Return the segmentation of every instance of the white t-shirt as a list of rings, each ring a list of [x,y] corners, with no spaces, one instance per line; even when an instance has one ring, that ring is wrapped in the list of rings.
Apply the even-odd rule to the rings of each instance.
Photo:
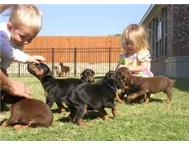
[[[29,55],[25,53],[19,49],[16,48],[12,46],[11,42],[10,44],[10,39],[11,35],[7,28],[7,23],[0,23],[0,63],[1,63],[0,67],[6,70],[10,65],[13,61],[21,62],[25,63],[27,60],[29,56]]]

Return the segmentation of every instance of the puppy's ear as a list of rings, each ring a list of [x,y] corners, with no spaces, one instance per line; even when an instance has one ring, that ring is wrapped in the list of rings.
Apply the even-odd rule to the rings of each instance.
[[[52,77],[52,73],[49,67],[45,64],[40,63],[42,64],[40,64],[41,67],[44,71],[45,75],[49,75],[47,76],[51,75]]]
[[[91,72],[92,70],[92,75],[95,75],[95,73],[92,69]]]
[[[121,72],[120,75],[121,80],[125,83],[128,83],[129,77],[126,76],[124,72]]]
[[[84,75],[84,71],[79,75],[82,76]]]
[[[125,80],[126,78],[125,74],[122,72],[120,74],[121,79]]]
[[[49,70],[48,69],[47,74],[48,76],[52,76],[52,72]]]

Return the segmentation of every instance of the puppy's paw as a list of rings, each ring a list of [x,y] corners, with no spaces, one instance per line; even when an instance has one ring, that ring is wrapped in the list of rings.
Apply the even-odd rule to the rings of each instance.
[[[148,98],[144,100],[145,104],[148,104],[149,102],[149,98]]]
[[[132,99],[131,100],[136,98],[138,95],[134,93],[134,94],[129,95],[128,98],[128,99]]]
[[[107,115],[105,115],[101,118],[104,120],[109,120],[109,116]]]
[[[27,125],[22,125],[16,124],[18,125],[14,125],[13,128],[14,130],[18,130],[30,127]]]
[[[115,116],[116,118],[117,113],[118,113],[116,109],[117,108],[112,108],[113,119]]]
[[[124,101],[118,97],[116,97],[116,101],[119,103],[123,103]]]
[[[77,123],[80,127],[87,127],[87,124],[82,120],[84,119],[80,119]]]
[[[1,127],[4,128],[8,126],[7,121],[7,119],[5,119],[1,121],[0,124]]]
[[[127,98],[127,99],[126,103],[129,104],[133,103],[132,102],[132,99]]]

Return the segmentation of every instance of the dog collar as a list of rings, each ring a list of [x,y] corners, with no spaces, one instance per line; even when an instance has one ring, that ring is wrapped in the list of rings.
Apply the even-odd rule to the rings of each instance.
[[[112,86],[108,83],[107,82],[107,86],[111,88],[114,92],[116,92],[116,88]]]

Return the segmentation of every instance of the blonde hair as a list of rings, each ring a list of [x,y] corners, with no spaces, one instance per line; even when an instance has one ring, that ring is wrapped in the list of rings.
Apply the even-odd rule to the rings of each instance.
[[[137,52],[143,50],[149,49],[149,45],[146,31],[145,30],[141,25],[134,24],[130,24],[124,31],[122,35],[122,43],[123,49],[126,45],[126,40],[128,40],[132,42],[137,51]]]
[[[16,28],[20,26],[24,26],[29,27],[32,31],[32,32],[36,34],[41,30],[42,26],[42,15],[41,13],[35,5],[27,4],[29,5],[18,5],[14,4],[16,5],[8,5],[0,6],[0,12],[2,12],[9,8],[11,8],[11,11],[9,21],[12,25]]]

